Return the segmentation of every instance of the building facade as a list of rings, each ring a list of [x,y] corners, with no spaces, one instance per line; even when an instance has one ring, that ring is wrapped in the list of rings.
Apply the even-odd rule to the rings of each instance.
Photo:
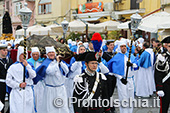
[[[24,8],[24,3],[27,2],[28,6],[26,6],[32,10],[32,14],[31,19],[29,25],[30,26],[32,26],[35,22],[34,16],[35,14],[35,1],[33,0],[2,0],[2,3],[4,7],[2,8],[4,9],[0,9],[0,13],[1,12],[5,13],[3,12],[8,11],[11,17],[12,24],[13,28],[13,36],[15,36],[15,31],[20,28],[22,27],[22,23],[19,16],[19,11],[23,6]]]
[[[36,0],[35,3],[36,7],[35,14],[35,19],[38,24],[43,24],[47,25],[49,24],[53,24],[54,22],[61,23],[61,22],[65,16],[69,22],[70,20],[71,22],[71,12],[72,6],[71,8],[72,2],[70,1],[77,1],[75,0]]]
[[[161,6],[161,1],[159,0],[101,0],[77,0],[77,1],[76,5],[80,6],[81,3],[83,5],[81,6],[88,4],[94,5],[95,2],[102,2],[103,4],[103,10],[102,12],[98,12],[94,13],[93,14],[89,13],[78,14],[79,17],[83,19],[83,18],[92,17],[96,17],[99,13],[103,13],[106,14],[107,12],[107,16],[111,16],[113,18],[111,19],[119,20],[117,19],[124,21],[123,19],[130,19],[130,16],[138,11],[139,12],[141,16],[145,15],[160,8]],[[98,18],[102,17],[102,14],[98,16]],[[82,7],[77,7],[80,9]],[[87,18],[86,20],[88,20]],[[85,16],[86,14],[86,17]]]
[[[2,30],[2,20],[4,12],[4,4],[3,0],[0,0],[0,36],[1,38]]]

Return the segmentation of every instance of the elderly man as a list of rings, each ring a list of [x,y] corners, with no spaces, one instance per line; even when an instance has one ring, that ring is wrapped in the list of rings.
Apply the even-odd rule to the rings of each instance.
[[[31,50],[31,58],[26,61],[33,63],[31,64],[33,64],[35,69],[40,66],[43,60],[43,58],[42,60],[40,56],[40,52],[38,48],[39,47],[32,47]]]
[[[74,97],[78,99],[76,103],[74,103],[74,107],[75,113],[103,113],[103,112],[107,113],[111,113],[110,108],[103,105],[101,107],[99,103],[91,103],[92,100],[96,99],[96,100],[100,98],[101,100],[106,99],[108,99],[107,87],[106,82],[107,79],[104,74],[101,73],[96,71],[97,70],[99,57],[95,52],[89,52],[85,57],[85,63],[86,67],[85,72],[81,74],[76,76],[74,79],[75,86],[73,96]],[[90,103],[88,107],[86,102]],[[85,101],[86,100],[88,101]]]
[[[13,62],[11,58],[7,57],[8,50],[7,49],[7,45],[5,44],[1,44],[0,47],[0,101],[4,104],[5,104],[5,100],[6,90],[6,83],[5,82],[6,78],[7,70],[9,67]],[[2,110],[2,113],[4,113],[4,110]]]
[[[111,74],[117,77],[117,85],[119,100],[122,101],[125,99],[129,100],[131,97],[133,100],[134,96],[134,88],[133,81],[132,77],[134,76],[133,71],[132,69],[131,71],[131,67],[136,68],[137,68],[137,66],[134,62],[135,62],[135,57],[131,54],[130,62],[128,62],[128,56],[126,44],[125,42],[121,42],[119,43],[120,49],[121,51],[116,54],[108,63],[108,64],[110,68],[110,74]],[[124,107],[120,106],[120,113],[133,113],[133,107],[130,108],[130,106],[126,107]],[[126,68],[128,65],[129,69],[127,80],[125,79],[126,75],[126,69],[128,68]],[[130,63],[131,61],[132,63]],[[134,64],[132,64],[133,62]]]
[[[35,100],[37,111],[38,113],[39,109],[41,109],[42,102],[44,89],[44,82],[43,81],[39,81],[34,87],[35,95]],[[27,60],[28,62],[32,63],[35,69],[37,69],[41,64],[44,59],[43,60],[40,56],[40,52],[38,48],[39,47],[32,47],[31,50],[31,58]]]
[[[64,85],[65,80],[65,76],[69,71],[69,70],[66,64],[61,61],[61,55],[56,56],[56,52],[53,46],[51,47],[46,47],[46,53],[47,57],[41,65],[36,69],[37,75],[37,76],[34,80],[35,84],[36,83],[40,80],[44,80],[45,85],[44,90],[42,104],[40,111],[37,112],[42,113],[69,113],[68,106],[66,89]],[[62,99],[63,105],[64,106],[58,107],[53,104],[53,102],[54,102],[56,98],[58,98]]]
[[[169,69],[170,63],[170,36],[166,37],[163,41],[162,39],[162,43],[167,43],[167,52],[162,54],[159,54],[157,58],[157,60],[155,66],[155,77],[156,89],[157,93],[160,98],[160,103],[162,103],[160,107],[160,113],[168,113],[168,109],[170,104],[170,67]]]
[[[34,113],[34,107],[33,86],[32,88],[33,84],[32,78],[36,77],[36,73],[32,65],[25,60],[24,57],[24,47],[20,47],[22,46],[18,47],[17,58],[17,62],[11,65],[7,72],[6,84],[10,87],[12,88],[10,95],[10,113]],[[24,67],[26,68],[25,75],[25,82],[23,82],[24,68]]]

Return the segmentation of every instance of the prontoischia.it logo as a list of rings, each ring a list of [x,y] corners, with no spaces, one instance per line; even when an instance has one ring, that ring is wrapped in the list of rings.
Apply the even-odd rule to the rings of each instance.
[[[88,100],[86,99],[78,99],[75,97],[71,97],[68,99],[68,103],[69,107],[73,106],[72,105],[72,104],[77,103],[78,107],[114,107],[112,106],[117,107],[123,107],[127,108],[126,107],[147,108],[156,108],[160,107],[159,98],[160,97],[154,97],[150,102],[149,99],[144,99],[140,98],[136,99],[132,98],[120,100],[118,99],[113,99],[112,97],[109,99],[100,99],[102,98]],[[59,98],[55,98],[53,102],[55,107],[61,107],[65,104],[67,104],[67,103],[64,103],[63,99]]]

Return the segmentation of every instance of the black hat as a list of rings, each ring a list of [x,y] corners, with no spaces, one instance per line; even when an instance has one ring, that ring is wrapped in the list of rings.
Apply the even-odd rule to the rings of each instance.
[[[11,33],[12,35],[12,25],[10,16],[8,12],[6,12],[3,17],[3,33],[6,34]]]
[[[90,52],[86,54],[88,55],[85,56],[85,62],[94,61],[99,61],[99,57],[98,53],[94,52]]]
[[[95,52],[86,52],[75,56],[76,61],[83,61],[87,62],[92,61],[100,61],[100,59],[97,53]]]
[[[165,43],[170,43],[170,36],[166,37],[160,42]]]

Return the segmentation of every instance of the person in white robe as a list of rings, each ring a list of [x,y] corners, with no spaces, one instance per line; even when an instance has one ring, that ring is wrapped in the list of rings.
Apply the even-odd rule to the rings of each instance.
[[[70,72],[69,72],[65,82],[66,89],[68,98],[72,97],[73,95],[73,85],[74,81],[73,80],[75,76],[81,74],[83,70],[84,68],[85,70],[85,62],[83,61],[76,61],[76,60],[73,56],[72,59],[70,61],[70,66],[71,64],[70,68]],[[78,46],[77,50],[77,54],[81,54],[85,52],[86,50],[85,46],[83,45],[79,45],[81,46]],[[69,113],[74,113],[73,105],[72,105],[70,106],[69,107]]]
[[[37,112],[38,113],[40,113],[38,111],[40,111],[42,104],[41,106],[42,102],[44,89],[45,85],[43,80],[39,81],[36,85],[34,85],[35,98],[35,101]],[[40,66],[44,59],[45,58],[41,58],[40,56],[40,52],[38,48],[39,47],[32,47],[31,50],[31,58],[26,61],[33,63],[31,64],[33,64],[35,69],[36,69]]]
[[[149,43],[147,42],[146,41],[143,45],[143,49],[145,50],[140,56],[139,61],[138,59],[138,64],[139,68],[137,77],[136,80],[137,78],[136,89],[136,96],[144,97],[148,97],[152,95],[154,91],[156,91],[154,79],[154,58],[155,60],[154,55],[154,53],[152,48],[149,48]]]
[[[54,48],[53,46],[51,47],[45,47],[46,51],[47,58],[44,61],[36,70],[37,74],[37,76],[34,81],[36,83],[40,80],[44,79],[45,86],[43,94],[43,97],[41,109],[41,110],[37,112],[42,113],[69,113],[67,95],[65,85],[64,86],[65,80],[65,76],[69,71],[67,65],[60,60],[62,56],[60,55],[56,56],[56,53]],[[64,106],[59,107],[55,106],[54,101],[58,98],[62,99],[63,104],[62,105]]]
[[[34,113],[34,109],[35,111],[36,109],[34,105],[34,101],[33,84],[33,78],[36,77],[36,73],[32,65],[24,59],[24,47],[19,46],[18,48],[17,57],[17,62],[11,65],[7,72],[6,84],[10,87],[12,88],[10,95],[10,113]],[[24,65],[26,67],[25,78],[25,82],[23,82]]]
[[[133,99],[134,97],[134,83],[133,79],[134,73],[133,74],[134,68],[138,68],[137,67],[135,60],[135,58],[132,53],[131,55],[130,62],[128,62],[128,56],[129,54],[127,52],[126,42],[122,41],[120,41],[119,44],[120,52],[119,52],[110,60],[109,60],[108,64],[110,72],[109,74],[113,75],[117,77],[117,86],[118,94],[120,102],[121,102],[126,99],[126,100]],[[133,106],[128,105],[127,107],[120,106],[119,109],[120,109],[120,113],[133,113]],[[125,78],[126,76],[127,64],[129,68],[127,80]]]

